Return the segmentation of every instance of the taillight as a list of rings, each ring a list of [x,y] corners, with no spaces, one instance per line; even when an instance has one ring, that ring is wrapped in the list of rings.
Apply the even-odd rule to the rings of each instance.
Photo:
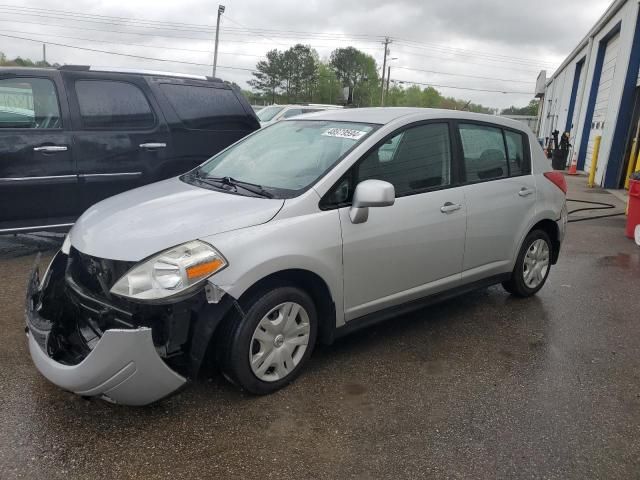
[[[567,189],[567,185],[566,180],[564,176],[561,172],[557,171],[551,171],[546,173],[545,171],[544,176],[553,183],[566,195]]]

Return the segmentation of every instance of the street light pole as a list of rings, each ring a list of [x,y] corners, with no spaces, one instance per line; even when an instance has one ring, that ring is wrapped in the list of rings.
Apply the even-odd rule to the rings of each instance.
[[[215,38],[214,55],[213,63],[212,76],[214,77],[216,76],[216,72],[218,52],[219,35],[221,15],[225,12],[225,5],[219,5],[218,10],[216,30]]]

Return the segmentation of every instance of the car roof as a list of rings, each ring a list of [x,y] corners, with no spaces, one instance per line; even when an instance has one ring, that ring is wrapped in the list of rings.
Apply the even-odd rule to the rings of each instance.
[[[464,111],[410,107],[375,107],[373,108],[356,108],[323,110],[315,113],[305,114],[304,120],[324,120],[379,124],[384,125],[404,117],[411,117],[411,121],[416,121],[445,118],[449,119],[472,120],[493,123],[520,130],[524,130],[522,122],[495,115],[482,114]]]

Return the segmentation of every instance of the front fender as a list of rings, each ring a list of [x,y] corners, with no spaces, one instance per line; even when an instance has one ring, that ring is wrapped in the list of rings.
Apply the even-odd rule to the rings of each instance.
[[[209,280],[234,298],[239,298],[252,286],[269,275],[287,270],[306,270],[320,277],[327,285],[336,309],[336,327],[344,324],[342,272],[342,244],[339,219],[337,210],[319,211],[312,214],[272,221],[266,224],[225,233],[202,239],[219,250],[228,261],[228,266]]]

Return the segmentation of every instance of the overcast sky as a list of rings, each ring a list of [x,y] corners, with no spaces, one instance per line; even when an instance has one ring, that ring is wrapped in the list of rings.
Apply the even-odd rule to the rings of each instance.
[[[611,0],[398,0],[393,2],[380,0],[221,0],[226,6],[221,29],[218,76],[246,87],[246,81],[251,78],[250,68],[271,48],[285,49],[296,43],[309,44],[319,52],[321,58],[327,58],[334,48],[352,45],[372,55],[381,66],[384,47],[380,43],[384,36],[391,36],[392,80],[435,85],[444,94],[499,108],[526,105],[531,98],[537,73],[544,68],[551,73],[582,38],[610,4]],[[162,1],[154,0],[130,0],[126,2],[110,0],[29,0],[18,2],[0,4],[0,34],[47,41],[47,60],[51,62],[139,68],[205,74],[211,74],[212,52],[217,3],[199,0]],[[14,38],[0,37],[0,49],[10,57],[19,56],[42,59],[42,44]],[[182,62],[176,63],[126,57],[59,46],[54,43]],[[516,93],[499,93],[449,88],[458,87]],[[161,25],[152,22],[178,22],[189,25]],[[118,20],[107,17],[124,17],[147,22]]]

